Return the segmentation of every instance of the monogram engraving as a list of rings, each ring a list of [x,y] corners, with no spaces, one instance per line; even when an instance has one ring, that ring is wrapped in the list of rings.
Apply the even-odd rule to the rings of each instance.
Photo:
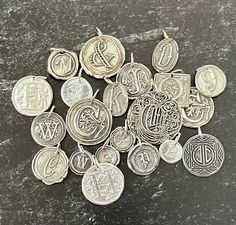
[[[51,176],[55,173],[56,173],[57,163],[58,165],[59,160],[59,156],[57,152],[52,155],[50,157],[46,163],[44,167],[43,173],[44,175],[44,179],[46,179]]]
[[[151,160],[150,159],[149,155],[147,155],[149,154],[145,152],[143,153],[139,153],[138,156],[140,158],[141,164],[143,167],[144,168],[146,169]]]
[[[169,63],[172,57],[172,51],[173,53],[172,46],[171,44],[166,42],[166,43],[163,44],[160,48],[161,55],[160,56],[159,63],[162,67],[166,67]]]
[[[52,140],[54,137],[58,132],[58,127],[59,123],[52,121],[46,122],[48,121],[45,121],[41,122],[37,122],[36,125],[40,128],[35,131],[38,132],[39,136],[46,141]]]
[[[87,163],[89,159],[83,156],[78,155],[77,158],[77,167],[84,169],[86,164]]]
[[[55,64],[54,67],[54,71],[55,71],[59,74],[65,74],[71,71],[73,66],[73,62],[71,58],[65,55],[61,55],[59,56],[54,60]]]

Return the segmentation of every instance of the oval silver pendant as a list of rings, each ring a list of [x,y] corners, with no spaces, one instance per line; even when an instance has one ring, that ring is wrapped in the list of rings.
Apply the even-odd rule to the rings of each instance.
[[[183,147],[183,163],[186,169],[191,173],[196,176],[201,177],[206,177],[214,174],[219,171],[224,161],[224,149],[222,145],[219,140],[215,137],[211,135],[207,134],[199,134],[194,136],[187,140],[187,141]]]
[[[126,90],[122,84],[115,82],[111,82],[113,83],[108,84],[104,91],[103,97],[103,101],[105,105],[109,108],[112,114],[112,115],[116,117],[121,116],[127,111],[128,105],[128,95]]]
[[[97,163],[97,165],[95,165],[89,168],[84,175],[82,181],[82,191],[84,195],[88,200],[94,204],[101,205],[107,205],[112,203],[118,200],[120,197],[124,189],[125,182],[124,180],[124,176],[120,169],[112,164],[108,163]]]
[[[166,33],[164,32],[165,39],[164,39],[158,43],[154,50],[152,57],[152,64],[155,70],[159,72],[168,72],[172,70],[175,66],[178,60],[179,54],[179,50],[178,45],[174,39],[168,37]]]
[[[36,116],[42,113],[47,110],[50,106],[52,102],[53,98],[53,92],[51,87],[47,81],[46,82],[46,77],[36,76],[26,76],[19,80],[14,87],[12,93],[12,101],[15,108],[18,112],[24,115],[29,116]]]
[[[63,48],[52,48],[50,49],[51,53],[48,59],[48,73],[54,77],[54,78],[62,80],[66,80],[76,75],[79,65],[78,57],[76,53],[72,51],[69,51]]]
[[[154,146],[148,143],[142,143],[136,145],[129,151],[127,159],[127,163],[129,168],[136,174],[146,176],[144,175],[148,175],[154,172],[158,166],[159,164],[160,158],[158,153],[158,149]]]
[[[195,82],[196,86],[200,93],[201,93],[206,96],[211,97],[215,97],[222,93],[225,89],[226,85],[226,77],[224,73],[219,67],[212,65],[205,65],[205,66],[198,68],[197,71],[195,79]]]
[[[108,145],[103,145],[105,146],[102,146],[96,151],[95,156],[97,159],[99,163],[110,163],[114,165],[118,165],[120,162],[120,155],[119,151],[118,151],[114,148],[113,147]]]
[[[34,119],[31,126],[31,134],[36,143],[43,146],[52,146],[56,145],[61,142],[64,138],[66,134],[66,127],[65,123],[63,119],[59,114],[52,112],[45,112],[34,118]]]
[[[59,183],[63,181],[63,179],[67,176],[68,172],[68,159],[64,151],[55,147],[46,147],[42,149],[34,156],[32,163],[32,170],[34,174],[38,179],[43,181],[46,185],[51,185],[55,183]]]

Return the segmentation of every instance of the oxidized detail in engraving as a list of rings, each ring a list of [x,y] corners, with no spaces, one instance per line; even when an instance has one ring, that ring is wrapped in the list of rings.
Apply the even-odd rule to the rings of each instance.
[[[189,106],[181,109],[183,120],[183,125],[189,127],[193,127],[195,128],[200,127],[208,123],[209,121],[212,117],[214,113],[214,103],[212,99],[203,95],[195,88],[191,88],[190,93],[190,102]]]
[[[224,159],[224,149],[222,145],[218,139],[211,135],[207,134],[200,134],[192,137],[186,142],[183,148],[184,151],[183,156],[183,163],[185,167],[188,171],[194,175],[201,177],[206,177],[214,174],[219,171],[223,163]]]
[[[18,112],[24,115],[29,116],[35,116],[40,114],[47,110],[50,106],[52,102],[53,98],[53,93],[51,87],[47,81],[46,82],[46,77],[36,76],[26,76],[19,80],[16,84],[13,89],[12,96],[12,101],[14,106]]]
[[[108,136],[111,130],[112,126],[112,116],[110,111],[105,104],[100,101],[96,99],[86,99],[78,102],[69,109],[66,118],[67,129],[70,135],[73,139],[79,143],[86,145],[95,145],[105,140]]]
[[[97,163],[99,164],[93,166],[88,169],[83,177],[82,182],[82,191],[86,198],[91,202],[98,205],[107,205],[112,203],[119,199],[124,189],[124,176],[120,169],[113,165],[114,164],[106,163]]]
[[[189,105],[190,91],[191,82],[191,78],[189,74],[175,73],[156,73],[154,77],[154,86],[158,92],[161,92],[168,95],[170,97],[178,102],[179,106],[183,107],[187,107]]]
[[[114,148],[113,147],[108,145],[103,145],[105,146],[102,146],[96,151],[95,156],[97,159],[99,163],[110,163],[114,165],[118,165],[120,162],[120,155],[119,151],[118,151]]]
[[[195,79],[196,86],[199,91],[200,92],[204,95],[210,97],[215,97],[222,93],[224,90],[226,86],[226,77],[224,73],[221,69],[216,66],[212,65],[205,65],[205,66],[198,68],[197,71]]]
[[[32,170],[34,174],[37,178],[41,180],[47,185],[51,185],[55,183],[59,183],[63,181],[63,179],[67,176],[68,172],[68,159],[64,151],[60,149],[57,149],[57,147],[45,147],[38,152],[33,159],[32,164]]]
[[[66,80],[72,77],[76,74],[78,70],[79,64],[78,58],[76,53],[72,51],[69,51],[63,48],[51,48],[51,53],[48,59],[48,70],[49,74],[50,74],[57,79]]]
[[[148,175],[155,171],[159,164],[160,159],[157,148],[154,146],[148,143],[143,143],[135,145],[128,153],[127,162],[128,166],[135,174],[142,175]]]
[[[63,119],[59,114],[52,112],[46,112],[41,114],[34,118],[34,119],[31,126],[31,134],[36,143],[43,146],[52,146],[56,145],[61,142],[64,138],[66,134],[66,127],[65,123]]]
[[[115,82],[114,83],[108,84],[109,85],[105,88],[103,96],[103,101],[105,105],[109,108],[113,116],[121,116],[127,111],[128,105],[128,97],[127,92],[123,85],[119,83]]]

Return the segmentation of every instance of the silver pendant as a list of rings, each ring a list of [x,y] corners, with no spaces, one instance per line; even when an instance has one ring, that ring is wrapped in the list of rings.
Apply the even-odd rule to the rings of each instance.
[[[66,80],[76,75],[79,65],[78,57],[76,53],[72,51],[69,51],[63,48],[52,48],[50,49],[51,53],[48,59],[48,73],[54,77],[54,78],[62,80]]]
[[[94,204],[101,205],[107,205],[112,203],[118,200],[120,197],[124,189],[125,182],[124,180],[124,176],[120,169],[112,164],[108,163],[99,163],[95,161],[95,165],[89,168],[84,175],[82,181],[82,191],[84,195],[88,200]]]
[[[170,163],[170,164],[175,163],[182,159],[183,151],[183,149],[180,143],[178,141],[180,136],[179,134],[175,140],[168,140],[161,144],[159,150],[160,156],[165,162]]]
[[[36,76],[26,76],[19,80],[14,87],[12,93],[12,101],[15,108],[18,112],[24,115],[29,116],[36,116],[42,113],[47,110],[50,106],[52,102],[53,98],[53,92],[51,87],[47,81],[46,82],[46,77]]]
[[[164,30],[163,31],[164,37],[165,39],[159,42],[155,48],[152,57],[152,64],[155,70],[159,72],[168,72],[172,70],[175,66],[178,60],[179,54],[179,49],[177,44],[175,40],[171,38],[170,39]]]
[[[56,145],[61,142],[64,138],[66,134],[66,126],[64,121],[62,117],[58,114],[54,112],[53,113],[54,105],[50,111],[51,112],[45,112],[41,114],[34,118],[34,119],[31,126],[31,134],[35,142],[43,146],[52,146]]]
[[[117,82],[113,82],[107,78],[105,78],[105,81],[110,84],[105,88],[103,95],[103,101],[105,105],[109,108],[112,114],[112,115],[116,117],[121,116],[127,111],[128,105],[128,95],[126,90],[123,85]]]
[[[190,93],[191,81],[191,76],[188,74],[183,74],[182,70],[177,70],[170,73],[158,73],[154,75],[154,86],[158,92],[161,92],[168,95],[168,96],[177,101],[178,105],[182,107],[187,107],[189,104]]]
[[[93,97],[89,99],[80,100],[69,109],[66,118],[66,123],[68,132],[73,139],[77,142],[81,144],[88,145],[95,145],[100,143],[108,137],[112,127],[112,115],[110,111],[104,103],[94,98],[97,94],[98,90],[97,90]]]
[[[93,94],[93,90],[90,84],[85,78],[81,77],[82,71],[82,69],[80,69],[78,77],[73,77],[68,80],[65,82],[64,83],[61,89],[61,97],[63,101],[66,105],[70,107],[80,100],[91,98]]]
[[[198,68],[197,71],[195,79],[195,83],[198,90],[204,95],[210,97],[215,97],[222,93],[225,89],[226,85],[226,77],[224,73],[219,67],[212,65],[205,65],[205,66]]]
[[[214,113],[214,103],[212,99],[201,94],[197,89],[192,87],[190,91],[190,103],[188,107],[182,108],[181,107],[181,111],[183,119],[183,125],[187,127],[190,127],[195,128],[200,127],[208,123],[212,117]]]
[[[142,176],[148,175],[154,172],[158,166],[159,164],[160,159],[158,151],[158,149],[154,146],[148,143],[141,143],[141,141],[139,141],[139,143],[132,148],[129,152],[128,154],[127,161],[128,166],[131,170],[133,172],[138,175],[144,175]]]
[[[118,127],[114,130],[111,132],[110,137],[110,142],[113,147],[117,150],[122,153],[126,153],[134,146],[136,139],[135,135],[129,130],[128,129],[128,120],[126,120],[125,123],[125,127]]]
[[[97,27],[98,36],[94,37],[87,41],[81,50],[80,55],[80,60],[82,68],[84,69],[86,73],[96,78],[101,79],[115,75],[119,70],[124,62],[125,58],[125,50],[120,41],[116,38],[112,36],[107,35],[103,35]]]
[[[225,156],[224,149],[220,141],[215,137],[211,135],[207,134],[202,134],[200,128],[199,129],[199,134],[194,136],[187,140],[187,141],[183,147],[183,163],[186,169],[191,173],[196,176],[201,177],[207,177],[214,174],[219,171],[224,161]]]
[[[135,63],[134,61],[133,54],[131,54],[131,63],[128,63],[124,65],[118,73],[116,79],[116,81],[120,83],[126,88],[128,95],[129,99],[134,99],[151,90],[152,88],[153,81],[152,79],[152,75],[149,69],[144,65],[140,63]]]
[[[46,185],[51,185],[55,183],[59,183],[63,181],[63,179],[67,176],[68,172],[68,159],[64,151],[59,148],[59,146],[57,147],[46,147],[40,150],[34,157],[32,163],[32,170],[36,178],[43,181]]]
[[[83,148],[79,143],[78,145],[78,150],[73,152],[70,157],[69,162],[69,164],[71,171],[77,175],[84,175],[85,172],[93,165],[92,154],[88,151],[83,149]]]

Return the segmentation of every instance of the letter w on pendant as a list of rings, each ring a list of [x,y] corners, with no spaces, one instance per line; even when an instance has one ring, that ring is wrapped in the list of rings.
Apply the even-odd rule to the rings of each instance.
[[[58,127],[59,123],[51,122],[39,122],[37,123],[39,130],[38,132],[42,138],[46,141],[52,140],[54,137],[54,135],[58,133]]]

